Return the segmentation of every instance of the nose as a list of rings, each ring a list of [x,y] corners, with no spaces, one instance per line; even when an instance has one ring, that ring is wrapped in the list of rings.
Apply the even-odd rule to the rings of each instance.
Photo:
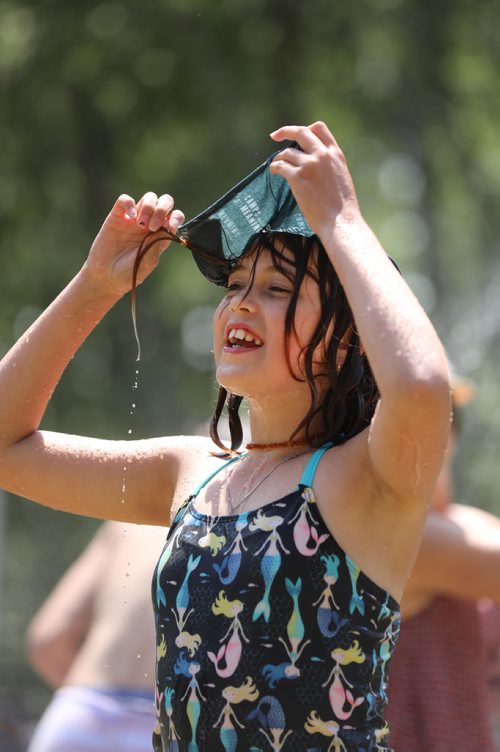
[[[231,296],[230,303],[231,310],[235,312],[241,310],[249,312],[254,312],[256,307],[252,288],[243,288]]]

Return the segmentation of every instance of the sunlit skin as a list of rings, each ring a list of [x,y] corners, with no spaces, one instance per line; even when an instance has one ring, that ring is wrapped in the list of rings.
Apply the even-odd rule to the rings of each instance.
[[[317,284],[311,276],[306,276],[300,290],[294,321],[295,329],[291,334],[289,344],[291,371],[286,358],[285,317],[293,290],[292,282],[286,276],[273,266],[270,253],[266,250],[260,253],[255,266],[255,276],[249,290],[254,256],[245,257],[229,276],[226,295],[217,308],[214,317],[214,351],[217,381],[229,391],[247,398],[253,441],[277,441],[284,435],[290,435],[307,411],[310,401],[309,388],[301,376],[300,353],[310,339],[319,319],[320,304]],[[247,330],[262,343],[259,347],[252,344],[233,349],[228,343],[227,333],[233,328]]]

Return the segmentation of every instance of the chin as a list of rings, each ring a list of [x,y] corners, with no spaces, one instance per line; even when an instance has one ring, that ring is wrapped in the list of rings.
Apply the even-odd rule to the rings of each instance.
[[[238,378],[236,374],[228,372],[228,369],[217,369],[215,375],[216,380],[218,384],[229,392],[238,396],[245,397],[249,391],[245,388],[245,383],[243,383],[249,379]]]
[[[268,394],[271,388],[271,383],[260,384],[255,377],[255,372],[243,374],[232,369],[218,368],[216,371],[215,376],[217,383],[231,393],[244,398],[253,397],[262,391]]]

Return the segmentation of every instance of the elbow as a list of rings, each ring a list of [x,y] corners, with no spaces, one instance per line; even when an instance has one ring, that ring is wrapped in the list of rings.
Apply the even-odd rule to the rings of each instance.
[[[49,685],[53,688],[59,687],[62,683],[64,679],[64,674],[60,669],[60,656],[58,650],[52,641],[41,638],[31,630],[28,630],[25,642],[25,653],[27,661],[33,670]]]
[[[451,390],[448,371],[446,364],[442,367],[417,369],[406,378],[399,381],[392,389],[391,402],[407,414],[413,414],[430,417],[434,420],[440,417],[449,424],[451,417]]]

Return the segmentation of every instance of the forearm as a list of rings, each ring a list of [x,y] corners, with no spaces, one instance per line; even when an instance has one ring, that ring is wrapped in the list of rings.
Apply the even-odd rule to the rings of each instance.
[[[66,367],[80,346],[102,318],[119,298],[118,294],[100,290],[87,273],[83,269],[77,275],[4,357],[0,365],[0,391],[4,396],[0,410],[0,442],[4,447],[8,447],[37,429],[50,399]]]
[[[447,362],[440,340],[421,305],[388,257],[370,228],[359,216],[351,221],[339,218],[321,232],[321,238],[347,295],[354,317],[362,345],[365,350],[382,396],[386,395],[395,401],[399,394],[406,395],[413,389],[417,395],[421,386],[426,393],[434,389],[441,391],[447,389]]]

